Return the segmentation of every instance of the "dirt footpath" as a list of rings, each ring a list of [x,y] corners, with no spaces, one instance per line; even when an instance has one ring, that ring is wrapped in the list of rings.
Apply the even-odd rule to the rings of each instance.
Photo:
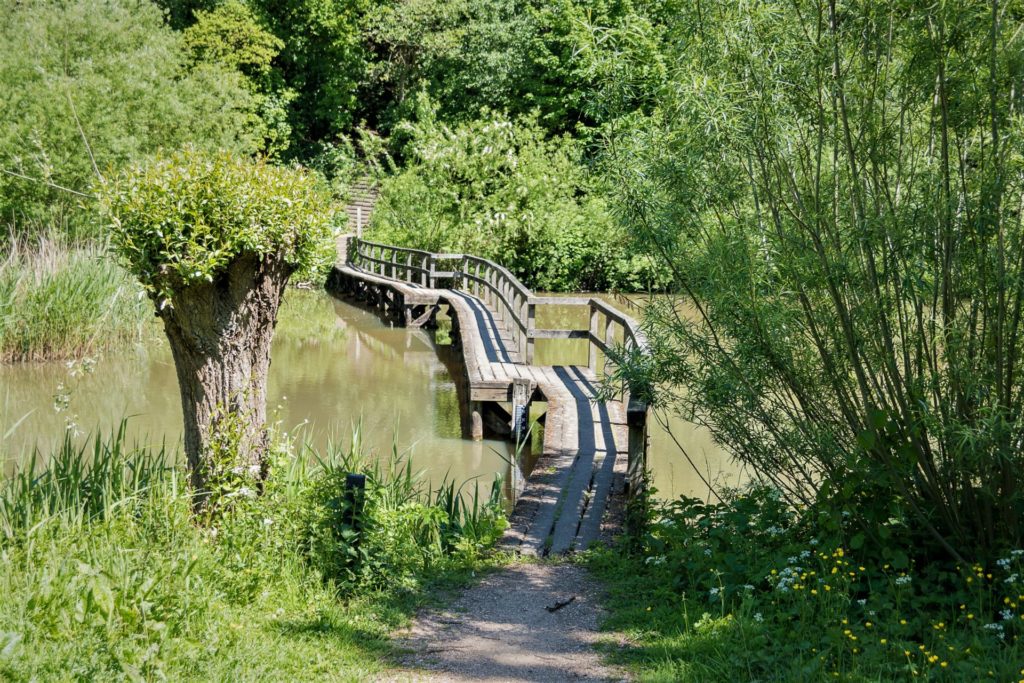
[[[488,576],[475,586],[462,592],[445,610],[422,613],[407,632],[398,636],[397,645],[410,651],[402,663],[405,668],[390,679],[396,681],[453,682],[478,681],[627,681],[623,672],[603,664],[593,645],[598,639],[597,627],[602,613],[597,601],[599,589],[583,568],[566,563],[517,564]]]

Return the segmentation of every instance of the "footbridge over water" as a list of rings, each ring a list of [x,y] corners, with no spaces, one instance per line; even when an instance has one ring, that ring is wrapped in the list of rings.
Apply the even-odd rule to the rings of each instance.
[[[439,254],[371,242],[345,235],[339,242],[339,259],[327,281],[328,292],[377,308],[383,316],[397,324],[413,327],[434,326],[442,309],[452,320],[452,344],[460,353],[464,432],[467,437],[482,438],[485,431],[522,440],[526,434],[532,401],[545,401],[543,449],[517,498],[502,545],[519,553],[540,556],[581,550],[599,537],[603,516],[612,497],[639,489],[646,465],[648,407],[624,390],[609,400],[598,400],[602,378],[612,366],[607,354],[614,348],[647,350],[645,337],[632,319],[604,301],[593,297],[537,296],[505,268],[489,260],[466,254]],[[537,340],[587,339],[588,365],[548,366],[533,363]],[[536,323],[538,310],[548,306],[577,306],[589,311],[588,329],[539,329]]]

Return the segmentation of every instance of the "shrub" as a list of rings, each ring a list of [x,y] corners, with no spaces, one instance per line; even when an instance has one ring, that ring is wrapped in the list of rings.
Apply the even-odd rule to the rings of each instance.
[[[722,492],[723,502],[713,503],[683,498],[655,509],[650,524],[623,546],[634,549],[630,555],[617,549],[595,552],[588,561],[611,584],[611,628],[625,629],[638,641],[635,650],[620,651],[621,658],[635,664],[647,680],[910,680],[916,677],[937,681],[1017,679],[1023,657],[1024,549],[1005,549],[991,565],[958,566],[951,561],[916,562],[906,519],[888,520],[889,542],[876,546],[865,543],[849,510],[834,524],[822,524],[818,507],[798,510],[786,504],[779,490],[758,486],[748,490]]]
[[[621,253],[624,237],[618,232],[599,196],[590,191],[590,182],[581,164],[580,148],[568,138],[545,139],[542,129],[531,119],[513,121],[494,115],[452,128],[436,121],[425,99],[420,106],[420,122],[400,127],[395,138],[406,138],[407,167],[382,182],[380,198],[371,220],[371,238],[433,251],[466,252],[497,260],[522,278],[526,285],[541,290],[603,289],[609,286],[614,259]]]

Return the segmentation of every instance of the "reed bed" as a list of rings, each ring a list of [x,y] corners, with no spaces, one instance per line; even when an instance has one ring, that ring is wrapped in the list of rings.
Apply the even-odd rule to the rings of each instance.
[[[82,357],[140,338],[150,303],[139,296],[140,289],[106,253],[106,249],[98,243],[74,243],[54,231],[29,240],[8,239],[0,248],[0,362],[51,360]]]

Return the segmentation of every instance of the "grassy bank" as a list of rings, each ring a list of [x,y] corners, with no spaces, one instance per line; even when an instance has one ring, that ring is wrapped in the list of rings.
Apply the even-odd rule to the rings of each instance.
[[[497,498],[458,501],[451,487],[432,493],[422,490],[408,466],[377,467],[362,461],[356,452],[296,455],[289,449],[278,449],[262,496],[242,487],[221,491],[219,513],[206,523],[196,524],[181,471],[167,467],[165,453],[129,448],[120,434],[81,450],[69,442],[50,458],[46,474],[25,470],[0,488],[0,680],[346,680],[371,678],[387,666],[388,632],[403,621],[437,583],[461,581],[485,565],[484,549],[504,527]],[[349,525],[343,479],[350,470],[369,474],[359,529]]]
[[[902,544],[899,518],[886,522],[893,543],[872,548],[856,535],[843,539],[842,514],[834,527],[811,510],[790,510],[768,490],[730,496],[721,506],[685,499],[657,510],[646,532],[627,539],[619,549],[594,552],[586,560],[610,588],[608,627],[626,632],[637,646],[612,653],[646,681],[903,681],[1024,681],[1024,550],[1009,549],[989,565],[959,566],[943,557],[914,560],[913,548]]]
[[[149,302],[138,298],[139,289],[98,245],[75,245],[62,238],[49,236],[30,242],[11,241],[0,254],[0,361],[62,359],[86,356],[139,337],[150,308]]]

